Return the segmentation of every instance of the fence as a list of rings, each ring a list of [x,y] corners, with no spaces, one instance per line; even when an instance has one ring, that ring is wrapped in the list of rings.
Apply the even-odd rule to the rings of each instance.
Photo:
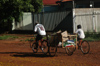
[[[72,26],[72,13],[70,9],[69,11],[65,11],[51,12],[47,12],[35,14],[29,13],[31,12],[24,13],[21,21],[17,23],[14,21],[13,24],[13,30],[33,30],[34,28],[34,23],[37,21],[42,24],[43,24],[46,29],[46,31],[51,31],[66,30],[73,31]]]
[[[67,24],[70,23],[68,24],[72,23],[71,19],[72,21],[72,17],[68,15],[72,12],[70,11],[61,11],[59,12],[48,12],[36,14],[34,14],[34,22],[37,21],[39,21],[39,23],[43,24],[47,31],[59,30],[66,29],[70,28],[70,25],[68,28]],[[69,20],[69,18],[70,18],[70,19]]]

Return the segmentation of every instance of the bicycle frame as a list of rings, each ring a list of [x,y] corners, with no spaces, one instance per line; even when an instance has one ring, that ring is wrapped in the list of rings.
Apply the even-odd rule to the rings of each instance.
[[[83,40],[82,39],[78,41],[78,44],[80,47]]]

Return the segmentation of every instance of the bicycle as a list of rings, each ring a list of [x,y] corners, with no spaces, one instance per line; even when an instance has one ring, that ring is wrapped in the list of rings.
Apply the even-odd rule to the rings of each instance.
[[[48,53],[48,49],[49,47],[47,39],[41,39],[41,41],[40,39],[37,43],[36,40],[30,40],[30,48],[32,48],[33,53],[37,53],[40,48],[44,54],[47,54]]]
[[[78,49],[82,51],[83,54],[88,54],[90,50],[90,46],[88,41],[84,40],[79,40],[78,44],[77,42]],[[74,47],[66,47],[66,52],[68,55],[72,55],[73,53],[76,49],[76,45],[72,46]]]

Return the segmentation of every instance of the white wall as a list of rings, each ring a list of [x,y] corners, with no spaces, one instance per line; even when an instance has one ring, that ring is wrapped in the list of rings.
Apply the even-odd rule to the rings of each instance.
[[[19,23],[18,21],[16,24],[14,19],[12,24],[13,26],[12,30],[33,30],[32,15],[30,12],[25,13],[27,12],[24,12],[23,15],[22,19]]]
[[[74,28],[74,33],[76,31],[78,23],[79,24],[83,25],[82,26],[82,29],[86,32],[94,32],[92,31],[100,32],[100,25],[99,27],[100,23],[100,8],[75,8],[73,11],[73,18],[74,16],[73,20]]]

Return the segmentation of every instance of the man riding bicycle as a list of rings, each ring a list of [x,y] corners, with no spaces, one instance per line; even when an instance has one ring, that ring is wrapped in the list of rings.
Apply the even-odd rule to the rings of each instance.
[[[37,45],[36,48],[38,48],[38,41],[42,39],[44,35],[45,37],[46,33],[45,29],[43,25],[38,23],[37,21],[35,24],[34,32],[37,32],[36,41]]]

